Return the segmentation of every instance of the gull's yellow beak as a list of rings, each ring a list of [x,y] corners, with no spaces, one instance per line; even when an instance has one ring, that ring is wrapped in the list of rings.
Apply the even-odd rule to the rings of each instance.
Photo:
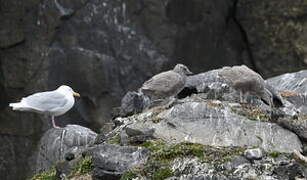
[[[76,92],[73,92],[73,96],[81,97],[80,96],[80,94]]]

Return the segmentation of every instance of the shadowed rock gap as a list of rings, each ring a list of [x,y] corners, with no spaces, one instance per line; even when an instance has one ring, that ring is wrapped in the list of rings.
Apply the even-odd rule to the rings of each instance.
[[[193,94],[197,94],[197,89],[194,87],[185,87],[177,96],[178,99],[182,99],[192,95]]]
[[[260,73],[256,64],[255,61],[252,50],[251,49],[250,44],[247,33],[243,27],[237,19],[237,9],[238,1],[240,0],[234,0],[233,9],[231,16],[233,19],[235,23],[239,29],[241,33],[243,40],[244,41],[247,53],[249,62],[252,67],[251,68],[258,73]],[[243,62],[242,63],[243,65]]]
[[[8,99],[5,91],[4,84],[4,76],[2,70],[2,65],[0,60],[0,110],[4,109],[5,107],[8,103]],[[0,57],[1,59],[1,55]]]

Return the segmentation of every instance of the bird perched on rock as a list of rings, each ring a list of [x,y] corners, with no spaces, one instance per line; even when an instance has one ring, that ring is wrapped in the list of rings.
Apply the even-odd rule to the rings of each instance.
[[[64,114],[73,107],[75,101],[74,96],[76,96],[80,97],[80,93],[74,92],[72,88],[68,86],[64,85],[61,86],[53,91],[49,91],[36,93],[27,97],[22,98],[20,102],[14,103],[10,103],[9,105],[13,110],[22,111],[34,112],[51,116],[52,122],[53,127],[56,128],[60,128],[59,127],[55,125],[54,118],[55,116],[59,116]]]
[[[263,100],[264,103],[271,106],[282,106],[282,100],[280,96],[279,97],[277,93],[269,84],[265,83],[264,79],[257,73],[252,70],[246,66],[244,65],[240,65],[242,66],[225,67],[220,70],[219,75],[221,77],[225,80],[235,89],[241,93],[240,97],[240,101],[243,102],[243,100],[242,96],[247,96],[249,95],[256,96]]]
[[[150,79],[144,83],[140,90],[143,94],[149,97],[151,101],[154,100],[163,99],[169,97],[173,97],[175,96],[184,88],[186,80],[186,76],[192,74],[192,73],[185,65],[181,64],[177,64],[174,68],[173,70],[168,71],[160,73],[154,76]]]

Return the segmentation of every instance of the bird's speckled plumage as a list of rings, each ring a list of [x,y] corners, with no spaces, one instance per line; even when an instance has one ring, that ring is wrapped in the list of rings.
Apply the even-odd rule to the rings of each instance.
[[[167,97],[176,96],[184,87],[186,80],[186,75],[191,74],[192,74],[187,67],[181,64],[177,64],[173,70],[168,71],[160,73],[154,76],[150,79],[144,83],[140,90],[143,94],[149,97],[153,100],[158,99],[162,99]]]

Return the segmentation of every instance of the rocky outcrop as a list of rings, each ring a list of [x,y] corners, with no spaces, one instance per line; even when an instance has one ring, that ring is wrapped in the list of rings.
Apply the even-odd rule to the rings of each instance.
[[[189,90],[194,89],[184,96],[177,96],[171,103],[163,104],[155,104],[151,106],[142,106],[144,97],[130,91],[124,98],[122,108],[126,107],[130,114],[125,114],[125,117],[118,117],[114,119],[115,129],[106,134],[102,133],[98,136],[92,134],[89,142],[82,140],[76,144],[72,143],[66,150],[55,170],[51,172],[52,176],[78,177],[82,175],[91,177],[95,179],[131,179],[135,178],[146,179],[188,179],[195,180],[201,178],[212,179],[293,179],[307,176],[305,161],[305,157],[301,154],[305,140],[303,130],[293,128],[298,126],[288,126],[281,123],[282,119],[293,118],[300,114],[291,115],[288,108],[293,107],[293,111],[297,110],[293,104],[285,98],[283,98],[283,94],[271,87],[269,81],[265,82],[260,75],[244,66],[234,66],[219,69],[195,75],[188,78],[185,88]],[[269,99],[280,94],[280,100],[286,104],[282,106],[274,106],[274,104],[268,104],[261,99],[266,92]],[[57,134],[57,130],[46,132],[42,141],[48,144]],[[53,157],[50,151],[41,151],[45,153],[39,157]],[[79,126],[67,126],[75,134],[74,128],[79,129]],[[46,159],[40,158],[38,162],[46,163]],[[137,112],[132,112],[133,108],[139,108]],[[85,166],[78,165],[80,160]],[[67,136],[67,140],[75,138]],[[86,133],[80,137],[87,137]],[[45,148],[43,143],[40,149]],[[57,152],[56,148],[50,150]],[[81,156],[85,157],[83,162]]]
[[[93,144],[97,135],[96,133],[87,128],[76,125],[69,125],[64,128],[55,129],[55,128],[48,130],[40,140],[35,159],[36,163],[35,172],[40,172],[52,168],[55,164],[55,163],[60,161],[65,160],[67,154],[71,153],[73,154],[77,154],[83,151],[87,147]]]
[[[305,70],[301,70],[303,71],[300,71],[292,73],[287,73],[277,76],[270,78],[266,80],[270,85],[274,86],[276,90],[281,91],[292,91],[292,94],[281,93],[283,94],[286,99],[288,95],[289,96],[298,95],[298,93],[305,93],[307,89],[307,85],[306,80],[307,71]],[[292,103],[297,104],[300,102],[295,103],[295,102]]]
[[[304,126],[300,123],[289,123],[294,121],[284,121],[285,117],[293,118],[297,117],[289,115],[289,111],[286,107],[290,107],[295,108],[287,99],[281,100],[288,102],[285,108],[280,106],[278,114],[273,104],[267,104],[267,102],[273,103],[273,94],[279,94],[274,88],[266,89],[267,86],[261,76],[244,66],[234,66],[211,71],[188,77],[186,85],[186,89],[195,89],[194,94],[188,94],[191,96],[179,100],[169,107],[161,105],[147,110],[141,113],[125,118],[120,117],[114,120],[117,124],[125,125],[125,128],[140,131],[149,127],[155,129],[153,137],[176,143],[188,141],[214,146],[259,146],[268,151],[291,152],[296,149],[300,151],[302,147],[297,135],[305,140]],[[121,107],[131,107],[135,106],[134,101],[130,101],[130,106],[125,105]],[[272,122],[276,122],[289,130],[284,129]],[[136,141],[136,138],[131,135],[132,141]],[[238,103],[249,103],[249,105],[240,104]],[[267,101],[261,101],[265,97]],[[141,142],[143,138],[138,137]],[[279,117],[274,117],[274,113]],[[270,84],[269,79],[266,83]],[[289,131],[293,130],[296,134]]]
[[[235,108],[245,108],[240,105],[234,106],[231,104],[219,102],[202,100],[194,97],[184,99],[180,104],[178,104],[169,109],[153,109],[141,114],[130,117],[126,119],[121,119],[121,121],[136,122],[126,127],[131,128],[150,127],[155,129],[154,137],[161,139],[164,139],[168,141],[177,143],[187,141],[214,146],[259,146],[268,151],[292,152],[294,150],[301,150],[301,143],[295,134],[282,128],[275,124],[262,121],[269,121],[269,115],[264,113],[259,112],[253,117],[244,117],[236,112]]]
[[[231,178],[236,179],[248,178],[261,179],[291,179],[307,176],[304,164],[292,159],[305,157],[296,153],[302,150],[302,145],[305,141],[304,121],[291,121],[291,118],[303,118],[297,108],[302,102],[298,98],[296,104],[284,95],[283,87],[277,87],[269,80],[265,83],[261,76],[243,66],[228,67],[199,74],[188,78],[186,86],[185,94],[171,104],[161,105],[146,109],[142,112],[126,117],[119,117],[114,120],[119,125],[114,131],[121,144],[134,144],[138,146],[144,146],[151,150],[151,154],[144,168],[128,170],[127,174],[137,177],[147,178],[156,173],[168,179],[197,179],[202,178],[227,179]],[[262,100],[265,93],[273,101],[274,97],[279,99],[282,105],[268,104]],[[196,159],[184,157],[192,154],[197,157]],[[209,159],[213,152],[218,154],[212,156],[218,159]],[[240,147],[240,150],[230,149],[234,147]],[[197,161],[204,155],[204,160]],[[154,164],[162,170],[155,169]],[[223,157],[231,158],[224,161]],[[266,163],[266,168],[260,167]],[[248,101],[241,102],[242,98]],[[301,122],[300,124],[291,122]]]
[[[293,73],[289,73],[274,77],[267,80],[268,83],[272,84],[279,92],[283,97],[285,99],[290,102],[293,106],[295,108],[296,112],[295,116],[287,116],[278,119],[277,123],[286,128],[294,132],[302,139],[307,142],[307,126],[306,111],[307,113],[306,92],[307,88],[306,81],[306,77],[307,71],[303,70],[305,71],[301,71]]]
[[[225,180],[232,179],[236,180],[245,179],[270,179],[274,180],[285,179],[293,179],[301,177],[306,177],[307,173],[304,166],[294,162],[289,161],[285,155],[281,154],[276,157],[266,156],[259,160],[255,160],[249,161],[241,156],[236,156],[230,161],[216,167],[216,169],[209,163],[201,163],[195,159],[188,158],[180,159],[175,160],[172,165],[172,169],[175,175],[168,179],[177,180],[189,180],[208,179]],[[219,168],[224,170],[215,170]]]
[[[126,171],[135,167],[135,166],[139,166],[143,163],[145,163],[147,158],[149,154],[148,150],[144,148],[130,146],[123,146],[108,144],[101,144],[86,151],[86,155],[92,156],[94,168],[92,174],[93,179],[108,179],[112,180],[115,179],[119,179]]]

